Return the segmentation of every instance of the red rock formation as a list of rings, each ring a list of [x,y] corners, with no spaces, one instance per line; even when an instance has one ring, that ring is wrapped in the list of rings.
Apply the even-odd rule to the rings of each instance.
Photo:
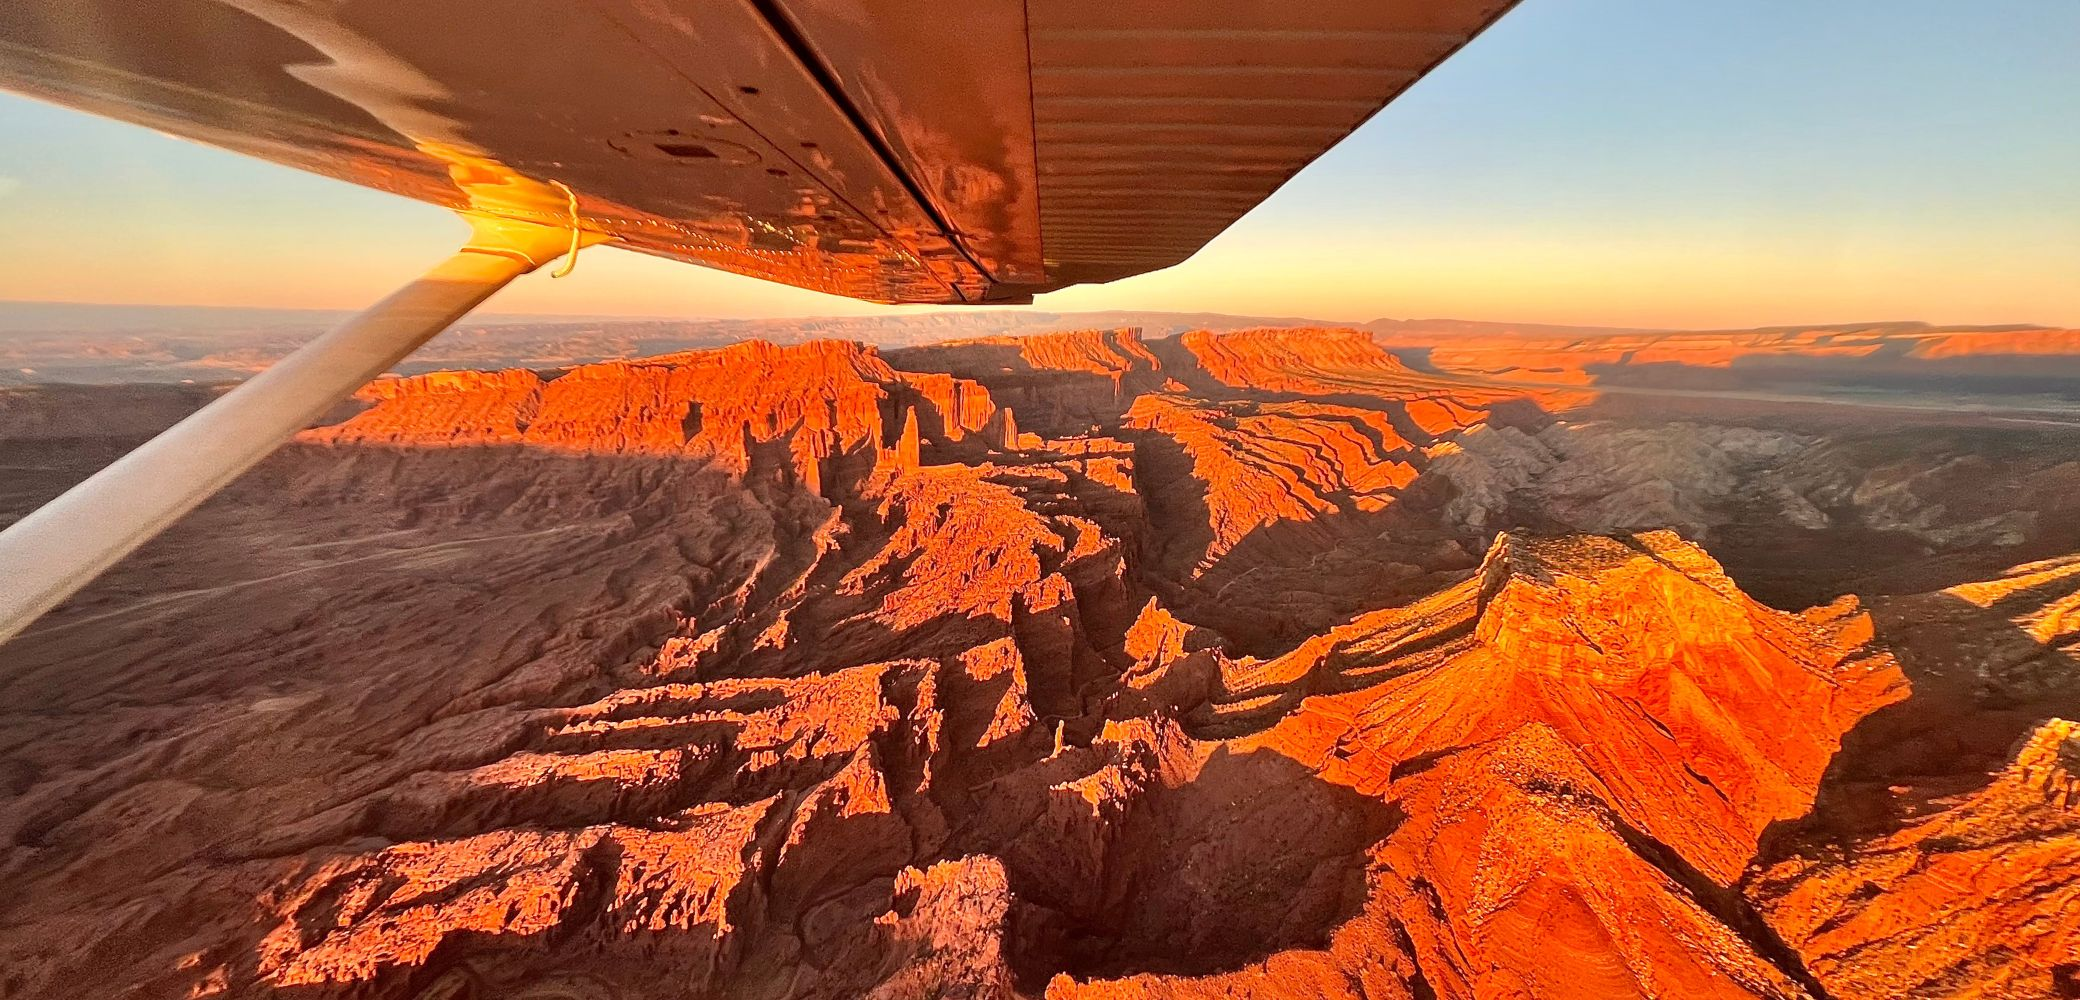
[[[886,466],[896,472],[915,470],[921,466],[921,439],[915,410],[910,410],[905,413],[904,421],[895,443],[886,460]]]
[[[2067,713],[2080,693],[2075,624],[2068,613],[2080,596],[2080,558],[2068,556],[2013,568],[1997,578],[1877,602],[1880,635],[1898,649],[1913,685],[1911,698],[1865,723],[1833,764],[1820,808],[1775,834],[1743,886],[1784,941],[1804,956],[1812,972],[1834,996],[2061,997],[2080,992],[2080,787],[2080,725],[2052,716]]]
[[[1281,661],[1227,663],[1226,691],[1201,724],[1213,733],[1269,727],[1225,742],[1231,754],[1274,753],[1362,796],[1390,804],[1402,819],[1366,850],[1366,898],[1318,949],[1287,951],[1265,964],[1189,981],[1144,974],[1101,983],[1056,979],[1049,997],[1384,996],[1807,996],[1810,981],[1797,958],[1773,947],[1731,885],[1767,823],[1801,814],[1810,804],[1830,745],[1861,716],[1898,694],[1898,671],[1883,657],[1859,659],[1868,621],[1838,609],[1793,617],[1748,602],[1700,551],[1664,534],[1623,541],[1595,538],[1498,544],[1478,578],[1408,609],[1364,618]]]
[[[946,375],[900,373],[889,367],[873,349],[846,342],[820,341],[789,348],[754,341],[719,350],[583,366],[547,378],[528,371],[440,373],[374,383],[359,396],[374,405],[343,423],[306,432],[302,439],[313,443],[429,447],[516,445],[563,452],[690,457],[712,460],[739,472],[749,468],[753,447],[783,442],[796,474],[821,493],[823,463],[864,447],[893,449],[888,461],[908,469],[920,463],[918,412],[928,415],[934,441],[956,442],[990,425],[997,411],[985,387]]]
[[[1161,435],[1171,441],[1190,465],[1179,464],[1175,475],[1193,478],[1198,488],[1174,482],[1170,488],[1196,493],[1205,510],[1206,542],[1168,556],[1201,573],[1256,530],[1279,522],[1308,523],[1341,511],[1371,513],[1384,509],[1415,477],[1416,448],[1401,437],[1384,413],[1314,403],[1210,404],[1177,396],[1151,395],[1140,398],[1124,418],[1127,429]]]
[[[2004,356],[2041,362],[2043,358],[2080,356],[2080,329],[2014,329],[2009,330],[1959,331],[1934,331],[1915,338],[1910,356],[1923,359]]]
[[[1418,372],[1384,350],[1366,332],[1354,329],[1295,329],[1281,328],[1222,333],[1195,331],[1178,337],[1178,344],[1209,377],[1228,388],[1331,398],[1347,403],[1353,397],[1374,397],[1408,420],[1415,433],[1433,436],[1473,425],[1486,417],[1488,409],[1496,404],[1532,402],[1550,407],[1572,405],[1584,398],[1577,394],[1490,388]]]
[[[1986,786],[1942,802],[1937,810],[1896,831],[1838,847],[1799,854],[1756,873],[1750,892],[1760,899],[1771,926],[1806,959],[1815,976],[1836,996],[1896,996],[1982,998],[2061,997],[2080,991],[2080,724],[2054,718],[2033,730]]]
[[[2057,995],[2074,977],[2076,736],[2067,722],[2039,727],[1996,777],[1969,773],[1990,734],[2068,695],[2076,561],[2040,561],[1983,584],[1786,613],[1751,600],[1704,550],[1671,534],[1484,537],[1434,463],[1528,436],[1484,425],[1535,400],[1407,368],[1353,332],[1206,334],[1147,345],[1126,334],[1072,334],[902,354],[898,367],[857,344],[755,345],[542,373],[442,374],[375,384],[361,413],[310,433],[7,649],[0,685],[0,995],[157,997],[972,997],[1780,997]]]
[[[1354,329],[1263,329],[1226,333],[1199,331],[1183,334],[1178,341],[1212,377],[1232,387],[1315,394],[1359,391],[1412,376],[1415,372],[1379,348],[1365,332]]]
[[[1366,615],[1281,658],[1230,668],[1227,701],[1215,717],[1251,718],[1306,691],[1326,695],[1287,714],[1268,738],[1285,753],[1345,770],[1360,788],[1379,781],[1398,766],[1534,726],[1551,730],[1604,784],[1598,795],[1629,824],[1675,851],[1692,867],[1723,885],[1733,882],[1768,824],[1804,814],[1841,735],[1862,716],[1905,695],[1905,684],[1891,658],[1862,649],[1873,633],[1868,617],[1847,605],[1788,615],[1747,600],[1704,552],[1664,531],[1621,540],[1587,537],[1539,542],[1500,539],[1475,578],[1410,607]],[[1333,694],[1353,677],[1382,676],[1381,685],[1352,694]],[[1418,649],[1413,663],[1397,654]]]
[[[985,385],[997,401],[1024,409],[1033,427],[1056,433],[1071,433],[1116,420],[1138,394],[1163,388],[1168,381],[1157,358],[1143,345],[1137,329],[1080,331],[959,340],[889,352],[891,361],[900,367],[944,372]]]
[[[980,379],[1016,366],[1004,363],[1013,358],[1026,371],[1080,373],[1108,376],[1118,385],[1130,374],[1159,371],[1161,363],[1143,346],[1138,329],[1072,331],[1012,337],[989,337],[948,341],[896,351],[893,357],[926,370],[945,370]]]
[[[998,412],[988,390],[977,382],[944,374],[899,372],[900,379],[915,390],[925,403],[925,409],[935,417],[938,423],[936,437],[957,442],[969,434],[981,431],[990,425]]]
[[[1590,536],[1538,543],[1499,540],[1476,578],[1407,611],[1382,611],[1326,635],[1327,642],[1238,673],[1241,697],[1283,677],[1315,691],[1353,658],[1379,660],[1445,622],[1476,616],[1465,640],[1435,646],[1424,658],[1451,654],[1432,668],[1393,679],[1395,711],[1366,711],[1363,725],[1336,740],[1364,747],[1364,757],[1349,757],[1352,770],[1376,769],[1533,726],[1552,729],[1609,786],[1602,796],[1629,822],[1723,885],[1732,883],[1768,824],[1803,814],[1839,739],[1861,717],[1903,696],[1903,681],[1891,658],[1864,652],[1873,626],[1850,605],[1791,615],[1748,601],[1708,556],[1668,532],[1652,532],[1624,542]],[[1351,714],[1330,702],[1303,708],[1282,729],[1317,755],[1328,752],[1314,711],[1336,720]],[[1625,726],[1610,726],[1611,703],[1627,706]]]

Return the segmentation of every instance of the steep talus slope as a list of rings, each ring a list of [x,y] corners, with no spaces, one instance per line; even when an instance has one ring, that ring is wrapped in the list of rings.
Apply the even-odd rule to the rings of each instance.
[[[1564,395],[1479,386],[1406,364],[1350,330],[1139,336],[1087,331],[883,353],[851,343],[759,344],[542,372],[442,373],[382,381],[0,654],[0,996],[487,998],[1265,998],[2042,996],[2073,982],[2074,734],[2046,710],[2075,694],[2073,558],[1961,584],[1956,553],[2008,531],[2019,549],[2058,543],[2062,450],[1972,465],[1965,441],[1845,443],[1795,430],[1573,421]],[[1918,546],[1945,589],[1785,611],[1755,600],[1702,546],[1772,526],[1821,574],[1843,536]],[[2020,499],[2030,520],[1987,520]]]

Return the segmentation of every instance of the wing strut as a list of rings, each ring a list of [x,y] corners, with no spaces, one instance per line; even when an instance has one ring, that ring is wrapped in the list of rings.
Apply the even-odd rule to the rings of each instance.
[[[225,486],[366,383],[381,374],[514,279],[600,238],[588,233],[574,240],[575,229],[466,213],[474,231],[468,244],[418,279],[295,352],[0,532],[0,644]]]

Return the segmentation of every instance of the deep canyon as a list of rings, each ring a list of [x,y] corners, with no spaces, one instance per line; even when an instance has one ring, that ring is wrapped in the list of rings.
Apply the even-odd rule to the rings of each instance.
[[[1047,332],[881,349],[847,340],[757,343],[563,367],[437,372],[380,380],[0,652],[0,997],[761,998],[2033,998],[2080,997],[2080,425],[1962,409],[1776,399],[1756,373],[1838,379],[1843,358],[1880,360],[1915,387],[2055,372],[2080,343],[2003,331],[1758,334],[1707,340],[1468,337],[1404,329],[1260,328],[1145,337],[1132,328]],[[197,386],[11,388],[0,400],[0,520],[15,518],[210,396]]]

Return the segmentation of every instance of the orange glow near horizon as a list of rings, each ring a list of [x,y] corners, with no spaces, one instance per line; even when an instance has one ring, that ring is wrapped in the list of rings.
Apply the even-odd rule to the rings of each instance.
[[[1057,312],[1126,309],[1301,317],[1353,324],[1379,318],[1442,318],[1617,327],[1704,329],[1918,319],[1941,324],[2033,324],[2080,327],[2080,262],[2059,254],[2017,257],[1994,247],[1912,247],[1874,239],[1864,246],[1841,240],[1824,275],[1813,272],[1811,258],[1763,239],[1707,246],[1676,256],[1663,241],[1611,242],[1572,249],[1516,242],[1376,246],[1362,257],[1353,248],[1260,237],[1248,219],[1184,265],[1105,286],[1083,286],[1041,297],[1033,308]],[[410,279],[466,231],[437,209],[405,203],[393,206],[412,218],[407,240],[376,232],[351,232],[315,243],[288,232],[186,230],[191,239],[144,239],[131,243],[128,255],[149,265],[119,266],[105,244],[52,242],[0,269],[0,300],[356,310]],[[493,300],[490,312],[556,315],[654,317],[793,317],[916,313],[933,307],[888,307],[848,300],[609,248],[594,248],[566,280],[531,274]],[[1975,270],[1960,269],[1959,258],[1984,262]]]
[[[1041,311],[1165,310],[1355,322],[1385,317],[1696,329],[1897,320],[2080,327],[2080,130],[2080,69],[2063,42],[2080,29],[2080,7],[2010,0],[1964,8],[1862,1],[1823,5],[1695,4],[1677,14],[1643,0],[1569,0],[1522,6],[1182,266],[1042,297]],[[0,300],[354,309],[376,300],[454,249],[465,229],[444,211],[23,99],[0,96]],[[861,315],[931,308],[875,306],[609,249],[593,249],[568,280],[530,276],[492,301],[491,312],[697,318]]]

